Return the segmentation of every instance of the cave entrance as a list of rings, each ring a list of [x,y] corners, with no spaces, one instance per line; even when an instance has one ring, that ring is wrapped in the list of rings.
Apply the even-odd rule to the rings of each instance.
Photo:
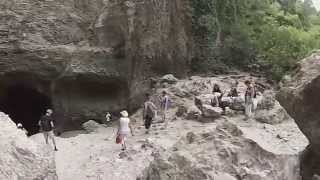
[[[21,123],[28,132],[28,135],[32,135],[38,133],[39,129],[38,122],[41,116],[45,113],[46,109],[52,107],[51,98],[46,95],[40,92],[36,89],[28,86],[24,84],[18,84],[12,85],[7,87],[2,97],[1,110],[9,115],[12,120],[16,123]]]

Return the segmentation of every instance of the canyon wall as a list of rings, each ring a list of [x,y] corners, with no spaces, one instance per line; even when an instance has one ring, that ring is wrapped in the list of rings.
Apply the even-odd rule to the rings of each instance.
[[[192,52],[191,47],[189,16],[187,0],[54,0],[44,0],[40,1],[26,0],[18,0],[12,1],[0,0],[0,61],[0,92],[1,108],[11,114],[23,114],[21,109],[15,110],[11,107],[7,107],[8,102],[17,101],[8,96],[8,91],[17,87],[22,87],[33,90],[47,97],[46,103],[38,103],[41,107],[35,115],[28,115],[33,117],[38,116],[47,108],[52,107],[55,111],[58,128],[65,129],[78,127],[81,123],[89,119],[102,120],[107,111],[116,112],[125,108],[133,110],[140,105],[144,93],[150,89],[150,78],[168,73],[172,73],[181,77],[186,75]]]

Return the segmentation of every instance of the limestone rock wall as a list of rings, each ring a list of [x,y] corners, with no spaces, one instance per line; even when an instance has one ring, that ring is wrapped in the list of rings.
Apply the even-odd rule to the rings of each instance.
[[[184,76],[188,70],[187,66],[192,52],[190,50],[191,44],[188,11],[188,5],[186,0],[60,0],[53,1],[49,0],[38,1],[28,0],[18,0],[12,1],[0,0],[0,56],[1,60],[0,67],[0,86],[5,89],[15,83],[23,83],[34,88],[52,98],[54,108],[63,118],[58,122],[61,126],[68,126],[89,119],[101,119],[106,111],[117,111],[124,108],[135,109],[142,99],[142,94],[149,89],[149,78],[170,72],[178,76]],[[0,91],[0,98],[4,96]]]

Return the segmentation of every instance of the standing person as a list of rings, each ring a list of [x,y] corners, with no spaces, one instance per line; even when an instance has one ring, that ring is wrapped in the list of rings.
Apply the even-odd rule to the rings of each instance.
[[[39,120],[39,125],[42,132],[44,136],[46,144],[48,144],[48,139],[49,137],[52,141],[54,146],[54,150],[56,151],[59,149],[57,149],[54,137],[53,131],[54,125],[52,115],[53,111],[51,109],[47,109],[45,115],[41,117],[40,122]]]
[[[247,80],[246,82],[245,80],[245,84],[247,87],[245,94],[245,114],[247,118],[247,119],[251,118],[254,104],[253,105],[253,101],[255,94],[254,89],[252,85],[251,81]]]
[[[125,110],[120,112],[121,116],[120,121],[119,119],[119,124],[117,134],[117,138],[119,138],[121,142],[123,152],[125,149],[126,151],[126,139],[130,132],[132,136],[134,136],[133,129],[131,125],[130,120],[128,116],[128,112]]]
[[[160,108],[162,115],[162,120],[165,124],[165,127],[167,127],[168,123],[166,118],[167,116],[167,112],[169,105],[169,98],[165,90],[164,92],[163,90],[162,95],[160,98]]]
[[[146,134],[148,134],[153,120],[155,116],[157,108],[151,100],[151,98],[150,94],[146,94],[146,100],[144,104],[143,113],[143,117],[144,123],[146,130]]]
[[[215,97],[211,100],[212,102],[210,103],[214,106],[219,107],[220,105],[220,99],[222,96],[222,92],[219,85],[218,84],[214,84],[213,90],[212,93],[214,96]]]

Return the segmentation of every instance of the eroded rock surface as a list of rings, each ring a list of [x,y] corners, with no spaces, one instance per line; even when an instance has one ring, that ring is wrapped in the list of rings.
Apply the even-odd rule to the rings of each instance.
[[[190,32],[187,9],[188,5],[186,0],[158,0],[154,1],[144,0],[121,0],[117,1],[101,0],[59,0],[55,1],[47,0],[42,1],[24,0],[14,1],[0,0],[0,55],[1,59],[0,70],[0,85],[4,92],[0,92],[0,99],[6,98],[6,90],[17,84],[23,84],[51,98],[51,105],[59,115],[57,125],[59,129],[77,128],[86,119],[103,119],[106,111],[117,111],[124,108],[135,109],[140,104],[144,92],[150,88],[148,78],[153,76],[173,73],[177,76],[184,76],[188,68],[186,68],[191,56],[190,45],[191,40],[187,34]]]
[[[30,139],[28,139],[23,131],[17,129],[15,124],[4,113],[0,113],[0,122],[1,126],[0,137],[0,179],[19,179],[32,180],[36,179],[51,180],[57,180],[54,157],[53,148],[43,145],[37,143]]]
[[[258,141],[245,137],[244,132],[236,125],[229,122],[219,122],[215,129],[200,132],[196,131],[190,132],[177,143],[172,150],[158,154],[155,159],[145,171],[139,180],[171,180],[175,179],[182,180],[205,179],[212,180],[226,180],[228,179],[233,180],[237,179],[254,180],[300,180],[299,167],[299,161],[298,154],[293,154],[281,152],[269,151],[262,146],[260,146]]]
[[[304,179],[308,180],[312,178],[313,174],[320,174],[320,168],[319,164],[320,154],[320,111],[320,52],[316,52],[309,57],[299,62],[298,66],[295,72],[290,76],[285,79],[282,85],[281,91],[278,96],[278,98],[282,106],[284,106],[288,112],[295,120],[301,130],[306,136],[310,142],[310,146],[306,150],[303,156],[303,161],[301,165],[303,175]]]
[[[240,179],[249,180],[300,180],[299,154],[304,150],[308,142],[291,118],[283,119],[279,116],[270,116],[271,122],[278,122],[269,124],[260,122],[255,120],[245,121],[243,112],[235,113],[231,116],[225,114],[219,118],[213,118],[205,123],[202,122],[202,113],[195,105],[194,98],[200,94],[208,94],[211,90],[211,82],[220,83],[224,90],[228,90],[234,79],[228,76],[204,78],[198,77],[191,79],[180,79],[174,84],[168,84],[168,87],[156,89],[151,99],[157,104],[162,91],[166,90],[172,102],[167,115],[169,121],[167,125],[157,120],[162,118],[158,116],[152,126],[149,134],[145,134],[141,110],[129,117],[134,126],[135,136],[129,136],[127,140],[127,150],[122,153],[120,145],[115,143],[116,126],[108,126],[91,121],[83,125],[85,130],[62,133],[61,137],[57,137],[58,146],[63,147],[56,153],[57,173],[61,179],[106,179],[129,180],[145,179],[156,180],[186,180],[191,179],[230,180]],[[239,91],[243,92],[245,78],[239,78]],[[177,89],[179,88],[187,94],[182,98]],[[182,115],[177,118],[176,114],[179,108],[185,110],[180,110]],[[38,136],[39,140],[43,143],[43,136]],[[198,86],[197,84],[207,85],[209,86]],[[273,108],[265,110],[272,112]],[[188,87],[183,86],[188,83]]]

